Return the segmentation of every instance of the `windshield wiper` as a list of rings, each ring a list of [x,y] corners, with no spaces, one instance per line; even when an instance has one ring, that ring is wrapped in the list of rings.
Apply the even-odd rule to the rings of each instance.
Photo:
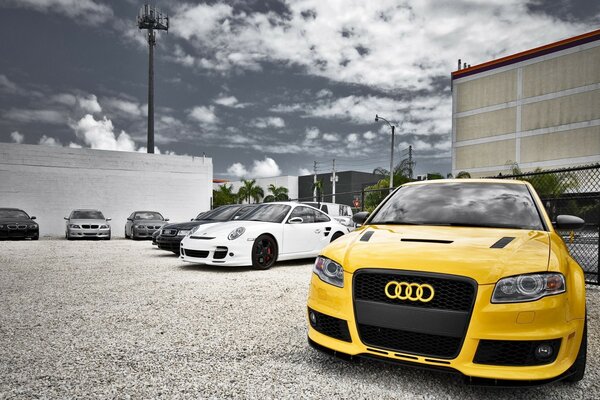
[[[397,221],[385,221],[379,222],[371,221],[371,224],[380,225],[425,225],[422,223],[417,222]]]

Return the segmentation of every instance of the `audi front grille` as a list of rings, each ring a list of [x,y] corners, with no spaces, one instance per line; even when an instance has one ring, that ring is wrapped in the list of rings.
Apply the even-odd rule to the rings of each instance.
[[[354,306],[358,333],[363,344],[397,352],[449,359],[455,358],[460,352],[470,319],[476,294],[476,282],[469,278],[450,275],[405,271],[394,271],[378,269],[362,269],[355,273],[353,284]],[[399,297],[395,295],[395,285],[402,283],[404,290]],[[406,286],[412,284],[413,293],[406,297]],[[432,299],[426,285],[433,287],[434,293]],[[422,297],[417,295],[418,290]]]

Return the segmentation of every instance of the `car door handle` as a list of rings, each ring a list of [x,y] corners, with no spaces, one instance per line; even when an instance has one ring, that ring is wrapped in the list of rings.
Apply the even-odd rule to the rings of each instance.
[[[321,229],[316,229],[314,232],[317,234],[321,233]]]

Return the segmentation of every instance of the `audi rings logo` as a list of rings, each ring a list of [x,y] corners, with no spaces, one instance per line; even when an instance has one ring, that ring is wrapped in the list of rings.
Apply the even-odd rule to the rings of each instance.
[[[386,284],[384,291],[387,298],[394,299],[415,301],[419,301],[426,303],[432,300],[435,293],[434,289],[431,285],[414,283],[391,281]]]

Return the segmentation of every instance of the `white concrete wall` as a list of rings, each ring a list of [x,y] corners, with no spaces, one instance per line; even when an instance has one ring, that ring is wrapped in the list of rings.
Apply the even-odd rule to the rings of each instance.
[[[268,191],[268,187],[272,184],[278,187],[281,186],[288,188],[288,196],[290,199],[294,199],[298,198],[298,176],[277,176],[279,177],[263,178],[256,178],[256,185],[260,186],[263,189],[265,196],[272,194]],[[244,184],[240,181],[231,181],[233,182],[221,183],[220,184],[214,183],[213,186],[213,190],[218,190],[218,187],[224,184],[233,186],[233,192],[237,193],[239,189]]]
[[[112,236],[122,237],[126,218],[135,210],[157,210],[172,221],[185,221],[210,208],[213,168],[210,158],[96,150],[63,148],[33,145],[0,143],[0,207],[13,207],[20,208],[37,217],[41,235],[64,235],[65,222],[63,218],[76,208],[92,208],[101,210],[105,216],[111,218]]]

